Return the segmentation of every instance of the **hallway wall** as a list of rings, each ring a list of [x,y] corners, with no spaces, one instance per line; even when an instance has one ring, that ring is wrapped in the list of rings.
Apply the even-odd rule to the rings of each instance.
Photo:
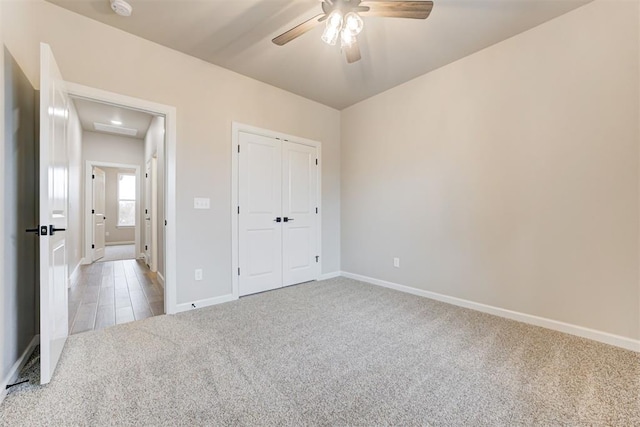
[[[0,171],[3,192],[2,203],[2,227],[4,234],[0,240],[3,255],[1,259],[0,280],[2,284],[0,298],[1,314],[0,323],[1,337],[0,396],[4,393],[4,383],[13,380],[9,377],[13,366],[28,347],[38,330],[37,319],[37,286],[39,282],[38,261],[38,236],[32,233],[26,233],[24,229],[38,227],[37,202],[38,187],[37,182],[37,115],[36,92],[10,53],[4,50],[3,71],[3,93],[4,109],[3,120],[4,124],[3,143],[0,149],[3,161]]]

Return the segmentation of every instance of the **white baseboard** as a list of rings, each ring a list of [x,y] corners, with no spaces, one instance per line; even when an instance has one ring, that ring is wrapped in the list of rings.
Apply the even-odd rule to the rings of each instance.
[[[320,274],[320,275],[317,280],[326,280],[342,276],[340,271],[335,271],[335,272]]]
[[[176,313],[197,309],[205,307],[224,303],[236,300],[239,298],[233,296],[233,294],[228,294],[228,295],[200,300],[189,303],[177,304]]]
[[[347,272],[342,272],[342,276],[348,278],[392,289],[470,309],[517,321],[589,339],[633,351],[640,352],[640,340],[638,340],[563,322],[488,305],[415,288],[410,287],[382,280]]]
[[[69,289],[76,280],[79,273],[79,270],[80,266],[85,264],[84,259],[83,257],[78,263],[72,272],[69,276],[67,286]]]
[[[35,347],[39,344],[40,335],[35,335],[25,350],[20,357],[14,364],[9,371],[3,381],[0,385],[0,404],[2,403],[7,394],[7,385],[11,384],[17,379],[21,369],[22,369],[30,356]]]
[[[128,245],[131,245],[136,243],[133,241],[112,241],[110,242],[105,242],[105,246]]]
[[[162,287],[164,290],[165,286],[165,279],[163,275],[159,272],[157,272],[157,278],[159,283]]]

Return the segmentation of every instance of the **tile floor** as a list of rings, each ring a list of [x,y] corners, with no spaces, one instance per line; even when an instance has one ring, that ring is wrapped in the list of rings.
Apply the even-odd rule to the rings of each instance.
[[[164,310],[164,293],[156,278],[155,273],[151,273],[142,260],[119,260],[98,263],[82,266],[76,281],[69,290],[69,326],[71,334],[100,329],[114,325],[163,314]]]

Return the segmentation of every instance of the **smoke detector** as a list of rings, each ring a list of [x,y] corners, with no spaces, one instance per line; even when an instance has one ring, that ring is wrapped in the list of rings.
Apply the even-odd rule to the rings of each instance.
[[[128,17],[131,15],[132,11],[132,6],[124,0],[110,0],[111,5],[111,9],[117,14],[121,16]]]

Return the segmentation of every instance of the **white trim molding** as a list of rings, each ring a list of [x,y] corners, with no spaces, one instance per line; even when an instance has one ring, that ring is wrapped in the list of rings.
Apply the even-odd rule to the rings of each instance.
[[[331,279],[339,277],[343,276],[341,275],[343,274],[339,271],[334,271],[336,272],[325,273],[321,274],[317,279],[318,281]]]
[[[27,362],[33,351],[40,341],[40,335],[35,335],[29,344],[20,357],[13,365],[0,385],[0,403],[1,405],[7,394],[7,386],[15,381],[18,377],[21,370]]]
[[[187,303],[179,304],[177,306],[177,312],[181,312],[198,309],[206,307],[220,304],[237,300],[239,298],[232,294],[222,296],[204,299]]]
[[[640,352],[640,340],[638,340],[588,328],[550,319],[488,305],[415,288],[344,271],[340,273],[343,277],[423,297],[501,317],[581,337],[633,351]]]

